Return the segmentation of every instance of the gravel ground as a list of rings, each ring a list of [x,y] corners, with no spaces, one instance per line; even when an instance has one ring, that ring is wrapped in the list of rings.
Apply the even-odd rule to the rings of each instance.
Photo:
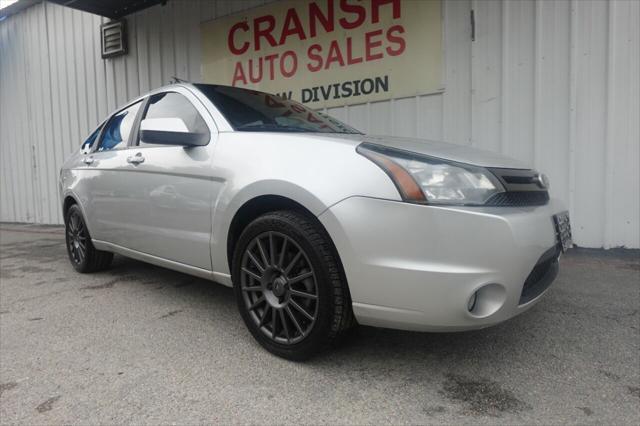
[[[560,276],[540,304],[517,318],[492,328],[466,333],[428,334],[359,327],[341,347],[304,363],[291,363],[268,354],[255,343],[238,316],[231,288],[117,256],[112,270],[87,276],[75,273],[67,260],[61,228],[1,224],[0,235],[0,424],[189,423],[284,423],[377,424],[381,423],[558,424],[638,424],[640,417],[640,252],[627,250],[574,250],[563,258]]]

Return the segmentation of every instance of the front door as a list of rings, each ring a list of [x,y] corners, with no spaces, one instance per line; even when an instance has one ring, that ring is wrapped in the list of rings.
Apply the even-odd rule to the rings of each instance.
[[[189,132],[208,133],[210,137],[208,146],[186,147],[148,144],[135,136],[129,159],[135,169],[133,185],[141,189],[141,197],[135,201],[138,205],[137,211],[145,213],[128,216],[129,228],[133,230],[128,247],[141,252],[202,269],[211,270],[210,243],[212,228],[212,201],[222,187],[220,181],[215,179],[211,170],[213,145],[217,133],[214,123],[204,108],[192,94],[183,88],[150,96],[142,116],[142,122],[147,119],[171,121],[178,118],[185,124]]]

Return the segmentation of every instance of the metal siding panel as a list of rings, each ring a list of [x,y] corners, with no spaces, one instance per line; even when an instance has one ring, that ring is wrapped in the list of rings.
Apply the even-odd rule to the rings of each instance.
[[[416,129],[416,118],[417,102],[416,97],[398,99],[394,101],[394,106],[392,111],[393,115],[393,134],[397,136],[412,137],[416,137],[417,134]]]
[[[97,87],[98,83],[96,73],[96,66],[94,58],[95,54],[94,47],[94,34],[99,29],[93,27],[93,20],[87,19],[82,15],[81,23],[83,36],[83,47],[84,53],[83,57],[84,61],[84,69],[86,73],[86,91],[87,123],[88,129],[87,134],[93,130],[99,123],[102,118],[98,113],[98,104]]]
[[[53,28],[51,28],[53,37],[54,47],[54,54],[57,58],[55,61],[55,76],[53,83],[55,89],[54,102],[57,101],[57,118],[60,124],[60,132],[59,136],[55,141],[54,148],[55,164],[59,164],[64,149],[65,143],[69,136],[70,132],[69,99],[68,100],[69,93],[67,85],[67,50],[65,44],[65,25],[64,20],[65,8],[57,5],[52,5]]]
[[[234,2],[229,2],[221,0],[215,0],[215,7],[213,16],[212,20],[213,19],[231,14],[231,10]]]
[[[231,2],[230,13],[235,13],[260,6],[264,4],[264,0],[236,0],[233,2]]]
[[[186,21],[189,17],[189,2],[179,2],[174,5],[175,22],[174,39],[174,52],[176,75],[177,77],[182,79],[189,80],[188,65],[189,65],[187,40],[188,40],[190,24]]]
[[[34,32],[37,36],[37,44],[32,53],[37,56],[37,65],[40,72],[38,80],[39,96],[37,97],[42,120],[42,133],[41,137],[36,144],[36,159],[38,170],[38,183],[40,199],[43,204],[41,207],[41,212],[42,216],[40,220],[43,223],[55,223],[54,218],[53,204],[49,190],[49,184],[46,173],[51,167],[51,158],[47,156],[48,149],[51,145],[51,141],[55,134],[52,117],[52,103],[50,83],[51,68],[49,58],[49,43],[45,20],[46,13],[44,4],[39,4],[35,10]]]
[[[606,221],[605,246],[610,247],[618,246],[633,247],[640,247],[640,67],[640,2],[629,0],[610,3],[609,36],[608,50],[609,54],[608,87],[607,141],[608,153],[606,197],[608,207]]]
[[[466,145],[470,143],[471,133],[471,49],[469,17],[471,8],[469,0],[451,1],[444,2],[444,65],[445,91],[443,95],[443,137],[445,141]]]
[[[115,103],[114,108],[118,108],[127,102],[130,98],[128,94],[127,69],[126,56],[120,56],[118,57],[105,59],[106,62],[111,64],[111,69],[113,73],[113,86]]]
[[[19,119],[16,123],[18,127],[18,138],[14,141],[18,148],[19,158],[20,163],[18,168],[22,202],[24,207],[21,217],[24,222],[32,222],[34,218],[32,204],[33,200],[32,189],[33,188],[30,170],[31,170],[31,159],[30,148],[31,134],[28,119]],[[26,76],[29,71],[25,58],[27,51],[25,45],[26,31],[18,31],[16,35],[16,41],[18,46],[16,59],[17,59],[16,67],[17,73],[15,82],[16,104],[19,114],[23,117],[30,117],[27,99],[27,80]],[[20,26],[25,27],[26,16],[23,16]]]
[[[6,169],[5,162],[5,150],[6,144],[3,138],[0,138],[0,221],[5,221],[9,216],[8,210],[10,205],[5,188],[7,177],[5,174]],[[6,79],[0,78],[0,135],[5,135],[8,131],[7,119],[5,113],[5,102],[7,102],[8,96],[6,92],[5,85]],[[6,58],[8,55],[8,48],[5,44],[4,38],[4,34],[7,24],[0,26],[0,76],[6,75]]]
[[[481,148],[500,152],[501,142],[501,123],[502,93],[501,89],[502,73],[502,5],[499,0],[483,1],[474,0],[473,6],[476,21],[475,40],[472,44],[471,59],[473,89],[471,94],[472,110],[472,137],[471,144]]]
[[[87,68],[85,54],[86,54],[85,47],[86,35],[84,31],[83,21],[83,13],[75,10],[72,16],[73,28],[76,28],[74,39],[74,53],[76,57],[75,67],[77,78],[77,95],[78,117],[78,138],[74,143],[72,147],[74,149],[87,134],[91,126],[89,118],[88,95],[88,86],[87,82],[88,78]]]
[[[24,14],[23,27],[27,29],[24,34],[23,55],[23,60],[25,69],[24,88],[24,95],[22,101],[25,103],[29,120],[24,120],[27,126],[27,131],[29,136],[26,142],[26,146],[28,161],[25,168],[28,181],[30,196],[29,202],[32,216],[30,222],[38,221],[41,215],[39,212],[40,207],[38,185],[38,176],[35,158],[35,146],[36,142],[39,138],[40,131],[39,112],[38,103],[30,102],[30,99],[35,99],[37,95],[37,87],[39,72],[34,59],[33,52],[35,50],[34,41],[35,32],[32,28],[32,23],[34,15],[34,10],[27,10]]]
[[[116,76],[115,64],[113,60],[106,59],[104,60],[99,60],[103,62],[105,71],[106,96],[107,106],[107,115],[113,112],[119,104],[117,99]]]
[[[325,112],[330,115],[340,120],[347,122],[346,111],[344,107],[333,107],[335,108],[330,108]]]
[[[50,173],[55,167],[54,144],[59,132],[59,123],[54,120],[54,91],[52,86],[53,76],[52,62],[50,53],[52,48],[52,41],[50,37],[49,22],[49,3],[44,3],[38,6],[40,10],[38,22],[38,34],[42,42],[38,52],[43,64],[41,70],[45,71],[42,75],[43,98],[42,106],[45,123],[45,135],[41,143],[41,148],[38,152],[40,160],[40,183],[46,205],[44,223],[57,223],[57,206],[54,201],[56,196],[51,193],[51,182],[48,177]]]
[[[366,132],[368,131],[369,117],[369,109],[368,104],[361,104],[357,105],[350,106],[349,111],[349,124],[361,131]]]
[[[49,27],[52,23],[50,8],[49,4],[43,4],[40,19],[41,23],[40,30],[40,34],[44,42],[40,50],[40,55],[44,64],[46,64],[46,72],[42,80],[44,91],[45,102],[43,104],[43,111],[45,115],[46,125],[46,135],[42,143],[43,148],[40,152],[41,164],[40,181],[44,195],[47,201],[48,211],[48,215],[45,223],[58,223],[58,216],[57,194],[52,194],[53,185],[49,176],[54,173],[55,167],[55,140],[59,137],[61,126],[59,121],[55,119],[55,107],[57,106],[56,91],[53,86],[54,61],[51,58],[51,50],[53,47],[53,41]]]
[[[24,221],[23,216],[25,211],[25,207],[23,201],[23,193],[20,180],[20,169],[22,165],[19,160],[20,156],[20,147],[18,142],[20,137],[19,133],[20,121],[16,120],[11,126],[11,136],[9,140],[12,150],[12,173],[11,178],[17,190],[14,193],[14,202],[16,203],[15,220],[22,222]],[[13,100],[10,116],[15,116],[20,117],[20,112],[18,106],[18,99],[19,95],[16,90],[16,83],[20,75],[20,70],[17,69],[19,48],[16,41],[17,28],[20,22],[14,22],[14,28],[8,34],[8,43],[13,47],[12,60],[10,66],[11,73],[10,80],[12,82],[9,92]]]
[[[6,135],[8,132],[8,122],[5,110],[5,105],[8,101],[8,95],[6,91],[6,79],[1,77],[5,75],[7,71],[6,67],[8,54],[8,47],[5,41],[4,34],[8,26],[6,23],[0,26],[0,135]],[[0,138],[0,221],[4,221],[8,220],[10,215],[9,211],[11,206],[10,200],[8,196],[8,187],[5,186],[8,179],[6,171],[6,152],[7,144],[4,140],[4,138]]]
[[[417,137],[435,140],[442,140],[443,136],[443,96],[439,94],[435,95],[418,96],[417,123]]]
[[[136,26],[136,36],[138,72],[138,80],[140,93],[147,93],[151,88],[150,62],[149,53],[149,10],[145,10],[136,14],[136,16],[134,21]]]
[[[389,101],[384,101],[380,102],[371,102],[370,107],[369,130],[371,134],[380,135],[388,135],[392,134],[391,109]],[[331,109],[328,114],[332,114]]]
[[[89,18],[91,20],[94,28],[92,34],[93,48],[95,53],[93,59],[95,65],[96,75],[96,102],[98,114],[98,121],[100,122],[106,118],[110,110],[108,103],[107,91],[106,72],[106,62],[101,59],[101,42],[99,30],[102,21],[100,17],[93,15]]]
[[[216,2],[209,0],[200,0],[199,5],[199,11],[201,18],[202,22],[204,22],[213,19],[215,15],[215,10]]]
[[[48,71],[48,67],[44,68],[47,60],[43,57],[42,46],[46,46],[46,40],[42,36],[39,21],[42,11],[40,5],[36,7],[28,9],[29,21],[27,25],[27,30],[30,34],[29,57],[33,71],[29,77],[29,86],[28,99],[32,106],[31,117],[34,128],[33,138],[31,142],[33,161],[32,167],[35,205],[35,222],[44,223],[48,215],[48,197],[43,184],[45,177],[43,173],[46,169],[45,145],[49,135],[47,131],[49,124],[46,119],[45,110],[46,106],[50,104],[47,87],[43,84],[43,79]],[[38,102],[31,101],[38,98]]]
[[[533,79],[534,41],[534,2],[530,0],[523,0],[516,2],[508,2],[509,7],[505,11],[507,15],[506,20],[511,23],[504,30],[503,36],[506,41],[506,50],[501,53],[507,57],[507,67],[503,70],[506,83],[504,90],[504,102],[503,107],[507,112],[504,124],[505,128],[502,152],[533,165]]]
[[[604,221],[604,169],[605,147],[603,142],[605,138],[606,100],[606,58],[608,17],[606,3],[601,1],[577,2],[578,28],[578,39],[575,47],[578,51],[576,67],[577,73],[575,170],[575,202],[572,220],[577,231],[576,244],[595,247],[603,245]]]
[[[160,32],[161,26],[158,25],[160,16],[158,8],[150,8],[147,16],[149,52],[150,83],[149,90],[162,86],[163,79],[162,74],[162,66],[161,57],[162,53],[161,48],[161,36]]]
[[[127,18],[128,44],[129,53],[125,57],[126,72],[127,90],[126,102],[140,95],[140,92],[138,76],[139,71],[138,56],[137,31],[136,20],[137,15],[133,15]]]
[[[18,160],[19,156],[18,147],[16,143],[18,137],[17,120],[9,125],[10,131],[8,141],[9,141],[11,162],[10,173],[10,182],[13,186],[12,197],[13,203],[15,204],[13,221],[23,221],[22,217],[24,210],[24,206],[22,202],[21,191],[19,179],[19,169],[21,165]],[[15,83],[19,77],[18,71],[16,70],[17,56],[17,47],[15,41],[15,35],[17,31],[18,22],[16,21],[8,32],[7,37],[7,43],[12,51],[10,56],[11,60],[9,67],[9,78],[10,84],[8,88],[8,92],[13,101],[11,102],[10,117],[16,115],[16,103],[18,95],[15,89]]]
[[[188,15],[188,20],[184,27],[189,33],[187,42],[188,60],[188,74],[187,79],[190,81],[199,82],[202,80],[201,69],[201,42],[199,22],[200,22],[200,18],[199,14],[200,8],[198,2],[189,2]]]
[[[74,22],[73,16],[75,12],[72,8],[64,8],[63,13],[65,32],[64,43],[67,55],[66,65],[67,69],[65,75],[67,82],[69,129],[69,133],[64,144],[62,152],[62,159],[68,157],[71,153],[75,145],[79,142],[82,132],[80,126],[81,114],[78,100],[79,82],[79,76],[77,71],[78,61],[77,50],[73,47],[75,39]]]
[[[69,137],[70,129],[69,105],[68,100],[67,82],[65,77],[66,73],[67,52],[64,43],[64,24],[63,19],[64,7],[52,4],[47,4],[47,9],[51,12],[48,17],[51,21],[49,27],[49,35],[53,54],[52,57],[52,83],[53,95],[52,99],[53,103],[53,119],[57,126],[58,131],[51,144],[53,149],[52,156],[53,161],[47,175],[49,179],[49,188],[50,194],[57,193],[57,188],[54,180],[50,176],[55,174],[55,170],[62,164],[63,158],[62,153],[64,149],[65,140]],[[60,222],[60,216],[59,209],[55,209],[53,218],[56,222]]]
[[[28,127],[28,120],[24,119],[17,119],[14,124],[16,129],[16,137],[10,142],[15,145],[16,151],[17,164],[16,171],[16,182],[18,183],[20,200],[22,210],[20,211],[19,220],[24,222],[28,222],[33,220],[31,213],[31,184],[29,176],[30,164],[28,150],[30,137]],[[25,31],[15,31],[13,42],[16,46],[16,53],[14,62],[15,78],[13,81],[13,88],[15,95],[14,108],[11,114],[18,117],[29,117],[26,99],[26,78],[27,70],[25,64],[24,55],[26,50],[24,46]],[[25,14],[21,18],[20,27],[23,27],[25,23]]]
[[[162,72],[161,77],[161,85],[168,84],[172,78],[172,77],[176,75],[176,63],[174,54],[175,50],[174,41],[174,28],[175,24],[174,15],[174,2],[170,2],[163,6],[160,7],[160,26],[161,30],[160,43],[161,48],[160,51],[161,68]]]
[[[31,195],[30,203],[33,216],[31,221],[38,221],[41,215],[39,212],[40,205],[39,201],[38,180],[38,175],[35,160],[35,144],[39,137],[41,125],[39,121],[39,109],[37,103],[30,102],[30,99],[34,99],[37,94],[37,88],[39,72],[35,62],[35,58],[32,52],[35,50],[34,41],[35,33],[32,22],[34,15],[32,10],[26,10],[24,14],[23,27],[27,29],[25,32],[23,48],[23,59],[26,71],[24,80],[25,90],[23,101],[26,103],[29,120],[25,120],[28,124],[28,130],[29,136],[27,145],[29,159],[27,176],[28,176]]]
[[[569,63],[570,55],[570,4],[567,0],[566,1],[540,2],[536,5],[538,9],[536,26],[535,117],[534,130],[535,146],[534,165],[549,176],[551,183],[551,195],[565,200],[569,200],[568,173],[569,150],[570,96]]]
[[[11,210],[13,206],[9,192],[8,177],[8,162],[7,158],[8,154],[7,149],[9,145],[0,138],[0,221],[9,221],[11,216]],[[8,134],[8,123],[6,111],[6,105],[8,97],[5,86],[7,79],[0,79],[0,134],[4,135]],[[4,75],[7,71],[3,64],[7,62],[1,59],[6,58],[8,54],[7,50],[4,44],[4,26],[0,28],[0,75]]]
[[[14,45],[10,44],[9,33],[14,30],[16,23],[16,19],[8,22],[0,27],[0,47],[2,47],[0,58],[2,66],[2,72],[1,76],[5,77],[3,80],[2,90],[3,112],[2,117],[5,117],[2,122],[5,127],[2,132],[3,138],[3,150],[2,155],[4,176],[3,183],[5,186],[2,191],[6,193],[8,207],[6,211],[7,216],[2,220],[11,221],[18,221],[16,209],[19,207],[16,198],[16,185],[14,177],[13,169],[15,165],[13,143],[10,143],[15,139],[13,134],[14,130],[14,120],[7,120],[12,110],[10,103],[16,97],[12,92],[11,83],[13,80]]]

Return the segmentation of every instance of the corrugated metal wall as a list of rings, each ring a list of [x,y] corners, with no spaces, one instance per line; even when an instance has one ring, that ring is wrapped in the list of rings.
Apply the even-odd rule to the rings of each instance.
[[[576,244],[591,247],[640,247],[640,83],[640,2],[633,0],[562,0],[558,1],[460,0],[444,2],[445,93],[329,109],[330,113],[367,132],[438,139],[504,152],[546,172],[552,180],[552,194],[565,200],[571,209]],[[173,75],[193,80],[200,79],[200,22],[267,2],[263,0],[205,1],[171,1],[128,17],[130,51],[128,56],[105,61],[100,58],[99,17],[51,4],[38,4],[0,23],[0,118],[1,177],[0,219],[4,221],[62,223],[56,187],[58,169],[64,159],[107,113],[130,98],[168,82]],[[471,42],[470,9],[476,12],[476,40]]]

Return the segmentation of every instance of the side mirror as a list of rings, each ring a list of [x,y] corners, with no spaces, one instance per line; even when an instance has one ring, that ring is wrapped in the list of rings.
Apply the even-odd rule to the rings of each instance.
[[[181,118],[174,117],[170,118],[151,118],[142,120],[140,126],[140,138],[142,142],[150,144],[189,146],[204,146],[209,142],[210,136],[209,132],[201,133],[189,132],[187,126]]]

